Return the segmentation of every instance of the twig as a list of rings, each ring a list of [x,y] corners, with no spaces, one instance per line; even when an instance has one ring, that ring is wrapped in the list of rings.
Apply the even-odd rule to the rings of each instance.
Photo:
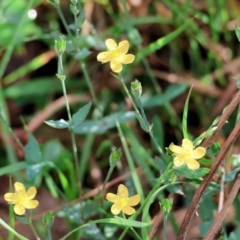
[[[178,235],[178,240],[184,240],[186,237],[187,231],[189,227],[192,218],[196,211],[199,202],[202,195],[213,177],[213,176],[222,162],[224,158],[227,153],[229,148],[233,143],[240,133],[240,122],[238,122],[238,123],[233,130],[223,146],[221,150],[217,156],[212,166],[211,170],[202,183],[196,192],[189,207],[182,224],[180,230],[179,237]],[[203,142],[202,147],[208,148],[211,144],[213,140],[216,135],[220,130],[232,112],[236,107],[238,104],[240,100],[240,91],[238,91],[238,92],[233,99],[226,110],[221,117],[218,124],[218,127],[212,136],[211,136]]]
[[[238,192],[240,185],[240,173],[239,175],[238,173],[237,178],[227,199],[224,205],[222,210],[217,214],[216,218],[207,234],[203,240],[210,240],[214,239],[216,234],[219,232],[219,228],[220,228],[223,221],[228,211],[229,206],[231,205],[235,198]]]
[[[221,170],[222,174],[221,175],[220,190],[219,198],[218,211],[219,212],[222,210],[224,201],[224,188],[225,174],[225,170],[223,166],[221,166]]]

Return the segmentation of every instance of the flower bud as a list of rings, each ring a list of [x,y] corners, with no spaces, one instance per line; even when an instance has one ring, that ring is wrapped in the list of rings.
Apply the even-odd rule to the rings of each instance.
[[[131,82],[131,91],[135,98],[136,97],[138,99],[141,97],[142,93],[142,89],[141,82],[140,82],[137,80],[133,81],[135,82]]]
[[[167,216],[171,209],[173,204],[173,199],[171,198],[169,199],[163,199],[160,204],[161,205],[161,209],[162,209],[164,215]]]
[[[110,162],[110,166],[113,167],[115,167],[120,160],[122,154],[121,149],[118,149],[113,151],[112,150],[109,161]]]
[[[61,37],[57,40],[55,40],[55,50],[58,56],[61,55],[65,52],[66,48],[66,41]]]
[[[49,229],[51,228],[54,222],[54,219],[55,215],[51,212],[49,212],[43,215],[43,219],[42,220],[45,227]]]

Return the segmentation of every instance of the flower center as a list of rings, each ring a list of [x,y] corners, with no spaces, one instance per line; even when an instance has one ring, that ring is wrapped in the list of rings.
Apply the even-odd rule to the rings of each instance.
[[[129,200],[125,197],[121,198],[120,199],[119,203],[120,203],[122,207],[127,205],[128,201]]]
[[[121,54],[119,50],[115,50],[111,51],[111,54],[112,58],[118,58],[120,55]]]
[[[22,203],[26,200],[27,196],[25,193],[20,193],[22,194],[18,194],[17,201],[18,203]]]
[[[184,157],[186,159],[191,157],[192,153],[191,151],[187,150],[186,150],[181,154],[183,158]]]

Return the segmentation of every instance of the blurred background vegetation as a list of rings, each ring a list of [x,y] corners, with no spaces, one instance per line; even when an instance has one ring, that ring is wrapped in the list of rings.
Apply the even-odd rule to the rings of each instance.
[[[27,176],[23,170],[30,166],[24,160],[24,152],[13,140],[11,145],[5,143],[9,131],[4,131],[2,125],[0,148],[0,173],[2,181],[7,184],[1,186],[0,193],[8,192],[8,173],[27,183],[33,183],[41,189],[39,196],[42,206],[38,211],[38,218],[46,210],[59,210],[61,194],[54,188],[55,184],[61,189],[67,201],[72,201],[78,196],[74,183],[75,179],[74,166],[72,161],[70,136],[66,130],[52,129],[43,122],[47,120],[67,119],[61,84],[55,75],[57,71],[57,58],[54,49],[54,41],[62,35],[67,41],[67,52],[63,57],[66,80],[66,86],[72,113],[76,112],[82,106],[92,101],[92,107],[86,122],[81,125],[76,133],[79,152],[81,177],[85,193],[102,184],[109,167],[108,159],[112,148],[121,148],[121,143],[113,115],[117,113],[121,120],[123,130],[136,165],[143,170],[148,161],[158,154],[147,133],[142,130],[133,113],[131,104],[125,96],[120,84],[110,73],[109,64],[102,64],[96,61],[97,54],[106,49],[104,42],[108,38],[113,38],[118,42],[126,38],[130,43],[130,52],[136,56],[134,63],[125,66],[123,74],[128,86],[136,78],[142,83],[143,91],[142,102],[149,122],[154,124],[153,131],[155,136],[163,149],[172,142],[180,143],[182,138],[181,121],[184,105],[190,86],[194,86],[189,105],[188,128],[190,134],[195,137],[204,132],[230,101],[237,90],[236,80],[238,79],[240,66],[239,45],[234,28],[239,24],[240,4],[238,0],[205,0],[201,1],[181,0],[176,1],[160,0],[84,0],[78,2],[79,15],[75,24],[69,0],[51,1],[37,0],[32,1],[16,0],[0,0],[0,105],[3,113],[9,120],[9,124],[22,143],[27,144],[26,127],[36,137],[42,149],[44,161],[52,161],[58,167],[29,168]],[[158,176],[158,170],[152,166],[149,172],[141,172],[143,189],[147,193],[153,177]],[[217,140],[222,144],[234,126],[237,111],[230,118]],[[113,173],[111,180],[117,179],[130,170],[124,154],[120,167]],[[185,200],[177,198],[174,212],[183,218]],[[231,230],[240,223],[239,212],[232,217],[230,213],[229,225]],[[80,218],[70,214],[71,224],[77,224]],[[64,232],[66,227],[60,229],[56,227],[55,239]],[[86,73],[90,78],[95,98],[89,88],[89,84],[86,80]],[[232,151],[239,154],[239,143]],[[103,110],[101,115],[95,106],[100,105]],[[208,206],[215,208],[214,198]],[[159,211],[157,206],[153,206],[152,213]],[[194,230],[189,239],[198,236]],[[131,186],[131,178],[123,181]],[[233,169],[230,162],[226,170]],[[3,214],[7,219],[7,210],[3,210]],[[42,174],[36,176],[34,169]],[[75,35],[75,29],[79,29],[79,34]],[[168,234],[175,234],[170,229]],[[95,196],[90,194],[86,199]],[[113,183],[112,188],[117,189]],[[89,218],[95,214],[91,213]]]

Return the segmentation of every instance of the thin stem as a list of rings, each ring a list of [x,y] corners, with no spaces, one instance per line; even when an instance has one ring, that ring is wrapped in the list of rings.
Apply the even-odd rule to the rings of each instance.
[[[82,60],[81,59],[80,63],[84,76],[86,82],[90,91],[90,93],[93,99],[93,101],[95,105],[99,111],[102,116],[102,108],[100,106],[95,93],[94,89],[89,76],[88,71],[87,71],[85,62]]]
[[[80,60],[80,65],[84,75],[84,78],[89,88],[91,96],[92,96],[93,101],[95,105],[98,109],[101,114],[102,114],[102,110],[100,106],[99,105],[96,95],[94,91],[94,89],[88,73],[86,69],[86,65],[84,61],[82,60]],[[63,24],[65,29],[67,32],[67,33],[72,40],[73,43],[75,47],[77,52],[79,52],[79,48],[77,40],[79,37],[79,32],[80,31],[76,30],[76,37],[74,37],[70,30],[60,7],[58,6],[60,5],[57,5],[55,6]],[[74,15],[74,19],[76,23],[76,15]]]
[[[141,240],[143,239],[139,236],[139,235],[135,230],[133,227],[130,227],[131,230],[134,234],[136,238],[136,239]],[[122,213],[123,217],[123,218],[127,219],[124,213],[123,215]]]
[[[107,175],[103,184],[102,190],[100,191],[102,191],[102,195],[103,195],[105,190],[106,184],[109,180],[113,171],[115,167],[115,165],[113,168],[111,165],[108,171]],[[103,197],[104,199],[104,196]]]
[[[7,229],[7,230],[17,237],[21,240],[28,240],[28,239],[18,233],[11,227],[5,222],[0,218],[0,225]]]
[[[0,119],[4,125],[7,130],[8,128],[8,130],[11,134],[14,139],[21,149],[25,152],[25,149],[23,145],[12,129],[13,128],[9,127],[6,121],[0,111]]]
[[[133,159],[127,145],[127,143],[124,135],[118,121],[116,119],[116,124],[122,145],[128,162],[129,167],[132,173],[132,176],[133,182],[138,194],[140,194],[142,199],[144,198],[143,190],[141,186],[139,177],[136,170]]]
[[[48,236],[48,240],[52,240],[51,228],[48,228],[47,231]]]
[[[76,170],[77,182],[79,189],[80,194],[79,194],[81,197],[81,192],[82,186],[81,188],[80,171],[78,159],[77,149],[75,136],[72,127],[70,130],[71,135],[72,147],[73,151],[74,159]],[[66,91],[65,82],[66,81],[61,80],[63,92],[65,100],[67,112],[70,124],[71,127],[72,125],[72,119],[69,104]]]
[[[153,141],[153,142],[160,154],[163,154],[163,150],[162,149],[157,142],[157,141],[152,132],[152,130],[147,120],[144,110],[140,101],[137,101],[142,114],[142,116],[140,113],[127,87],[126,86],[124,79],[123,80],[121,73],[120,76],[120,80],[125,91],[128,97],[131,101],[135,110],[137,115],[145,121],[145,125],[148,126],[149,126],[148,131],[148,132],[150,136]]]
[[[164,215],[163,220],[163,240],[167,240],[167,230],[166,232],[167,228],[167,215]]]
[[[30,215],[29,217],[25,212],[26,217],[30,218],[29,219],[29,225],[34,235],[37,240],[40,240],[40,238],[32,222],[32,212],[31,210]]]

